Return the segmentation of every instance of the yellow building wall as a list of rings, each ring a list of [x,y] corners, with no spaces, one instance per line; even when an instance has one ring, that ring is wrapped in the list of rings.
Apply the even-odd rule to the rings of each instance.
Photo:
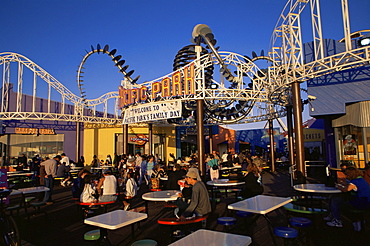
[[[90,124],[86,124],[84,130],[84,153],[82,154],[85,158],[85,164],[90,164],[93,158],[93,155],[97,155],[99,160],[105,160],[107,155],[109,154],[113,157],[115,150],[115,134],[122,134],[122,126],[110,127],[106,128],[106,126],[97,124],[94,125]],[[176,133],[175,127],[159,127],[153,126],[153,135],[161,134],[165,135],[166,142],[164,148],[164,157],[167,161],[170,153],[176,153]],[[148,127],[128,126],[128,134],[148,134],[149,132]]]

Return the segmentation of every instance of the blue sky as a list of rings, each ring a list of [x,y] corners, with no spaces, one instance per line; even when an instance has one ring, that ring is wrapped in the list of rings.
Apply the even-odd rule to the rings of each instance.
[[[213,0],[196,1],[192,0],[159,0],[155,1],[143,0],[107,0],[103,1],[91,0],[65,0],[61,1],[51,0],[0,0],[0,53],[9,51],[22,54],[35,62],[51,74],[74,93],[79,94],[76,79],[76,71],[86,50],[90,50],[92,44],[95,48],[98,43],[103,46],[107,44],[125,59],[130,68],[136,70],[133,76],[142,75],[138,83],[152,80],[171,72],[173,60],[178,50],[190,43],[192,28],[198,24],[206,24],[212,29],[220,49],[248,55],[253,51],[259,53],[261,49],[268,51],[271,35],[278,18],[287,0],[231,0],[227,1]],[[86,62],[85,81],[88,99],[95,98],[107,92],[116,90],[122,77],[108,56],[95,54]],[[324,38],[342,39],[343,35],[340,0],[321,0],[321,9]],[[351,32],[370,28],[370,0],[349,0],[351,25]],[[304,41],[311,41],[310,19],[308,17],[309,8],[307,7],[302,19]]]

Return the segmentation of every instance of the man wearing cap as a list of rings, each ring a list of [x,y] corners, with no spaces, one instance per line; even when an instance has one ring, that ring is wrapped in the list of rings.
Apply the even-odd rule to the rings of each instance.
[[[45,182],[44,186],[50,189],[48,190],[50,191],[45,192],[44,202],[47,204],[52,204],[52,200],[51,197],[53,189],[54,177],[58,176],[57,175],[57,166],[58,162],[62,159],[60,155],[58,155],[53,158],[54,159],[49,159],[41,163],[42,164],[40,165],[45,167]]]
[[[181,222],[182,221],[186,220],[187,217],[191,217],[194,213],[195,216],[202,216],[207,214],[211,212],[211,207],[208,192],[206,187],[202,181],[197,179],[197,173],[193,170],[189,170],[185,177],[185,180],[188,184],[193,186],[192,191],[191,201],[189,205],[185,211],[183,213],[180,218]]]

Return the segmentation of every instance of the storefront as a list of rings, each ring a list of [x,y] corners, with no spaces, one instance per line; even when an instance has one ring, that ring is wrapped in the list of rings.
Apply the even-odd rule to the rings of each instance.
[[[303,131],[304,147],[305,153],[305,157],[306,161],[324,161],[325,157],[324,136],[324,130],[322,129],[314,129],[304,128]]]
[[[124,154],[134,154],[138,152],[149,155],[150,154],[157,154],[162,160],[166,161],[169,157],[169,153],[176,153],[175,127],[169,126],[164,127],[162,126],[153,126],[153,140],[151,144],[149,141],[149,131],[146,125],[141,126],[133,124],[130,124],[128,131],[128,145],[129,153]],[[122,125],[85,124],[84,137],[85,138],[84,145],[84,152],[86,163],[87,164],[91,163],[93,155],[97,155],[99,159],[105,160],[108,154],[112,156],[116,153],[119,155],[123,154],[123,132]],[[149,145],[152,144],[153,153],[149,153]]]
[[[364,168],[366,163],[370,161],[369,155],[370,143],[370,80],[369,76],[370,72],[370,66],[361,66],[311,79],[307,81],[308,94],[315,98],[311,103],[311,107],[310,116],[324,120],[324,132],[326,155],[326,164],[333,167],[337,167],[344,162],[355,164],[357,167]],[[344,51],[345,47],[344,43],[329,39],[324,40],[325,53],[327,56],[336,54]],[[312,42],[305,44],[305,61],[310,62],[313,58],[313,47]],[[358,43],[353,42],[354,49]]]
[[[76,130],[75,123],[65,122],[46,122],[46,123],[38,121],[2,121],[3,129],[3,133],[0,137],[1,157],[1,165],[8,165],[15,164],[19,156],[23,154],[29,159],[37,155],[41,157],[47,157],[51,158],[56,155],[64,152],[69,156],[71,160],[75,160],[76,152]]]
[[[366,163],[370,161],[369,157],[370,155],[370,101],[364,101],[345,106],[347,114],[332,121],[332,123],[336,139],[337,147],[337,157],[341,163],[345,162],[350,164],[354,164],[358,167],[364,168]]]
[[[182,157],[181,158],[189,157],[193,154],[198,152],[197,144],[197,128],[194,126],[189,127],[185,126],[183,127],[176,127],[176,151],[177,149],[175,156],[178,158]],[[218,132],[218,126],[206,126],[204,127],[205,149],[205,153],[210,153],[210,138],[216,134],[217,136]]]

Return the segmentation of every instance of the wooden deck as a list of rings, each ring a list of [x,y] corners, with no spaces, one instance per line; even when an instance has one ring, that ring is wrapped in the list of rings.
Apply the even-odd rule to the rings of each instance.
[[[37,246],[50,245],[56,246],[81,245],[91,245],[91,242],[84,241],[83,236],[85,232],[95,229],[93,226],[85,225],[72,199],[70,187],[55,187],[53,198],[56,202],[52,205],[49,205],[45,208],[48,213],[48,218],[41,215],[36,216],[27,221],[20,215],[16,220],[19,226],[22,239],[22,245],[33,245]],[[326,225],[321,216],[309,217],[314,220],[314,225],[309,232],[310,245],[354,245],[358,246],[363,245],[370,245],[368,237],[370,230],[368,225],[360,232],[354,232],[351,222],[344,220],[344,228],[332,228]],[[136,240],[145,239],[153,239],[157,241],[158,245],[167,245],[171,243],[171,231],[170,227],[157,224],[157,219],[165,217],[173,217],[173,208],[166,208],[162,202],[149,202],[150,215],[148,219],[140,223],[140,229],[135,232]],[[230,233],[252,236],[252,245],[274,245],[268,224],[264,218],[260,216],[254,225],[249,225],[251,220],[249,217],[245,220],[237,218],[237,224],[231,228]],[[280,172],[273,174],[265,172],[262,178],[265,190],[264,195],[270,195],[288,197],[298,194],[290,187],[290,182],[289,175],[285,172]],[[217,218],[224,216],[235,216],[235,211],[228,211],[227,204],[235,202],[234,198],[221,199],[214,211],[208,216],[206,228],[211,230],[222,231],[224,227],[217,224]],[[129,226],[116,230],[108,232],[108,237],[113,245],[127,246],[135,241],[131,236],[131,227]],[[274,226],[287,225],[287,212],[282,208],[272,212],[268,215]],[[141,198],[141,194],[149,191],[143,186],[139,189],[139,195],[133,199],[132,208],[144,206],[144,202]],[[119,209],[123,209],[118,203],[110,207],[110,210]],[[277,245],[283,245],[283,240],[276,238]],[[197,228],[181,228],[184,230],[196,230]],[[304,241],[297,245],[305,245]]]

